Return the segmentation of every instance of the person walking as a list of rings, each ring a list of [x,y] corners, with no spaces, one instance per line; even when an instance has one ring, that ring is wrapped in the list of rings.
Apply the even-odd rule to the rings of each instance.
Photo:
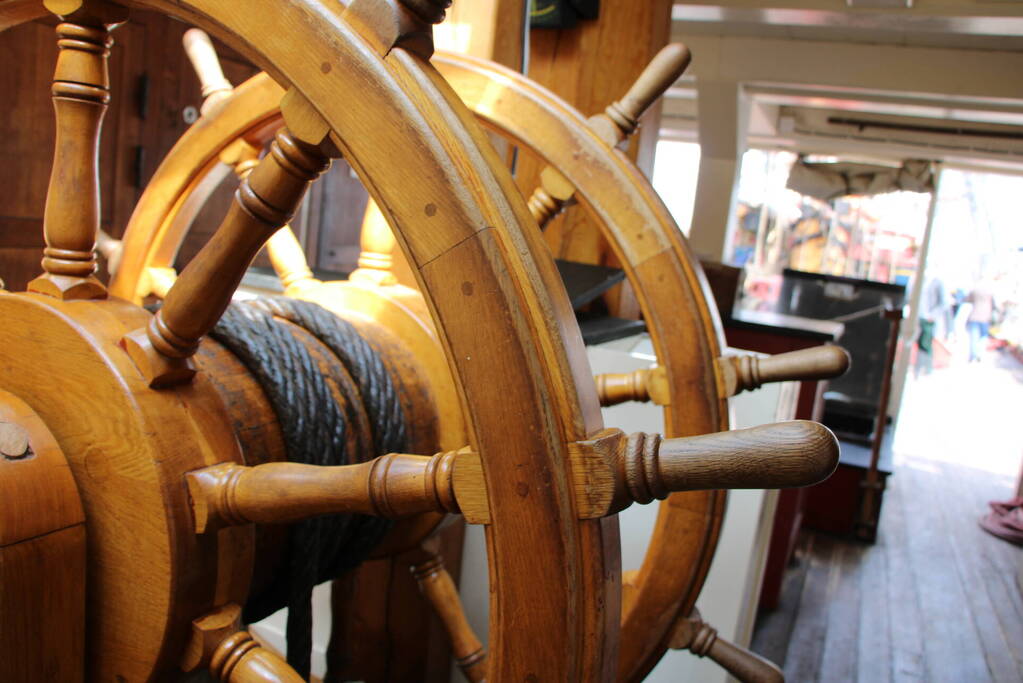
[[[982,344],[987,337],[994,307],[993,295],[986,278],[981,278],[967,297],[967,301],[972,304],[972,309],[967,320],[967,329],[969,337],[969,362],[979,362]]]
[[[934,337],[943,337],[947,332],[946,320],[948,305],[946,290],[943,281],[938,277],[933,277],[926,283],[920,305],[919,332],[917,339],[917,355],[914,367],[914,377],[919,377],[921,370],[928,376],[933,370]]]

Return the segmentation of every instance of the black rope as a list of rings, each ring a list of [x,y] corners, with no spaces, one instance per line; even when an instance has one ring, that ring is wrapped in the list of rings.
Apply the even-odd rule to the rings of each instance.
[[[374,443],[377,453],[401,452],[406,447],[407,433],[406,424],[395,385],[381,357],[353,325],[314,303],[283,297],[274,297],[251,302],[276,316],[285,319],[310,331],[339,358],[358,385],[359,393],[371,418],[371,426],[374,431]]]
[[[231,305],[210,334],[233,352],[256,378],[266,394],[280,424],[289,461],[319,465],[355,464],[388,452],[407,451],[407,427],[393,379],[377,353],[351,325],[313,303],[281,298],[272,298]],[[364,515],[334,515],[305,520],[290,526],[287,563],[264,592],[249,599],[243,615],[246,622],[258,621],[284,606],[289,607],[287,626],[287,656],[289,664],[304,678],[309,678],[312,641],[311,593],[316,584],[335,578],[358,565],[379,542],[390,527],[390,520]],[[324,370],[302,340],[296,326],[304,328],[335,356]],[[368,426],[373,442],[365,442],[363,425]],[[334,392],[343,398],[339,405]],[[354,453],[347,447],[352,440]]]

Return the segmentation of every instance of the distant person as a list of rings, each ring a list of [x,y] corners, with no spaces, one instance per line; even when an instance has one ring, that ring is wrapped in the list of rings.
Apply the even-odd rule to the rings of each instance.
[[[967,297],[967,302],[972,303],[972,308],[967,319],[967,329],[969,337],[969,362],[979,362],[982,344],[987,338],[994,307],[994,303],[992,291],[985,277],[979,281]]]
[[[934,277],[927,282],[923,291],[920,305],[919,332],[917,339],[918,352],[914,369],[914,376],[918,377],[922,369],[925,375],[931,373],[933,369],[933,344],[935,336],[944,336],[947,332],[948,301],[945,285],[939,277]]]

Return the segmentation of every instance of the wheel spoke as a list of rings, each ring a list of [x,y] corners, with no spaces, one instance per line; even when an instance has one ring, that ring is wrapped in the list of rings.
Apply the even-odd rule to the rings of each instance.
[[[719,396],[724,399],[746,390],[756,389],[764,383],[786,381],[807,381],[829,379],[840,376],[848,370],[850,359],[849,354],[841,347],[833,345],[825,345],[764,357],[748,354],[725,356],[717,359],[719,383]]]
[[[662,48],[646,67],[624,96],[607,107],[603,113],[592,116],[586,123],[611,147],[618,146],[637,130],[640,119],[649,107],[680,77],[687,67],[691,59],[690,50],[680,43],[673,43]]]
[[[44,233],[46,245],[42,262],[43,274],[29,283],[28,290],[67,300],[106,298],[106,288],[93,276],[96,269],[95,245],[100,223],[99,140],[102,121],[110,99],[110,84],[107,63],[112,42],[110,31],[126,19],[125,9],[92,0],[76,2],[48,2],[47,6],[65,19],[57,28],[59,53],[52,86],[56,123],[55,151],[44,216]]]
[[[464,512],[468,521],[488,521],[486,494],[478,456],[466,450],[427,456],[388,454],[357,465],[322,466],[293,463],[271,463],[250,467],[226,463],[189,473],[187,479],[197,533],[206,533],[226,526],[250,523],[286,523],[326,514],[359,513],[391,518],[399,518],[427,512],[456,513]]]
[[[241,624],[241,607],[232,603],[219,608],[213,612],[193,621],[191,638],[181,665],[184,672],[191,672],[206,667],[216,679],[225,683],[240,683],[248,681],[273,681],[277,683],[303,683],[304,679],[276,653],[262,646]]]
[[[370,198],[365,210],[360,236],[360,253],[357,269],[351,273],[349,280],[381,286],[394,284],[398,281],[392,270],[394,262],[393,257],[396,242],[390,227],[375,201]]]
[[[728,398],[744,391],[758,388],[766,383],[788,381],[810,381],[832,379],[845,373],[849,366],[849,354],[842,348],[831,344],[764,357],[752,354],[739,354],[720,357],[716,360],[719,398]],[[606,373],[595,376],[601,406],[610,406],[629,401],[651,402],[658,405],[668,405],[670,401],[669,378],[664,367],[657,367],[625,373]]]
[[[670,387],[666,368],[661,366],[653,368],[637,370],[629,373],[605,373],[594,376],[601,405],[606,407],[629,401],[650,402],[659,405],[668,405],[670,401]]]
[[[183,46],[201,84],[201,90],[204,101],[200,108],[201,114],[206,115],[220,102],[230,96],[233,90],[233,86],[224,75],[215,49],[207,33],[198,28],[192,28],[185,32],[182,38]]]
[[[159,267],[153,266],[146,269],[144,277],[148,279],[148,291],[153,295],[162,299],[166,298],[167,294],[177,280],[177,273],[175,269],[171,267]]]
[[[222,315],[250,263],[264,243],[291,218],[310,183],[328,168],[330,160],[319,148],[300,141],[285,127],[278,133],[269,153],[241,183],[225,218],[215,234],[186,268],[168,293],[163,307],[145,330],[136,330],[125,337],[122,343],[152,387],[168,386],[190,379],[195,371],[190,359],[200,342]]]
[[[480,683],[486,679],[487,654],[483,646],[473,631],[467,620],[462,603],[452,578],[444,565],[443,558],[437,554],[423,549],[425,556],[410,567],[422,593],[440,619],[448,635],[456,663],[470,683]]]
[[[290,225],[284,225],[272,235],[265,245],[272,265],[287,294],[293,294],[295,289],[316,282],[312,272],[307,263],[304,252]],[[221,155],[221,161],[230,165],[239,179],[244,181],[259,163],[259,150],[241,138]]]
[[[828,477],[837,468],[839,449],[835,436],[824,426],[810,421],[790,421],[751,428],[683,438],[663,438],[658,434],[635,433],[627,436],[617,429],[606,429],[591,440],[570,444],[574,486],[583,519],[617,513],[635,502],[642,504],[666,498],[672,492],[726,489],[803,487],[817,483]]]
[[[689,616],[679,620],[671,637],[669,648],[678,650],[687,649],[697,656],[708,657],[725,669],[743,683],[784,683],[784,677],[781,671],[770,661],[719,636],[716,629],[703,621],[698,610],[694,608]]]
[[[690,60],[689,50],[676,42],[663,48],[648,65],[634,83],[624,97],[608,106],[604,112],[593,116],[586,123],[611,147],[616,147],[636,131],[643,113],[682,75]],[[575,187],[554,167],[546,166],[541,173],[540,185],[534,190],[527,202],[530,211],[542,229],[574,199]]]

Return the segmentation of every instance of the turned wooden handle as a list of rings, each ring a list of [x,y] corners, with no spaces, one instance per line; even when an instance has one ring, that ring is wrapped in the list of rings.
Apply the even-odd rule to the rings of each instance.
[[[764,382],[811,379],[823,379],[836,377],[845,373],[849,367],[851,357],[843,347],[832,345],[824,345],[816,347],[779,354],[761,359],[759,365],[760,379]]]
[[[269,238],[265,247],[272,265],[287,295],[290,289],[296,289],[317,282],[308,264],[304,250],[290,225],[284,225]],[[240,180],[245,180],[259,164],[259,149],[249,144],[244,140],[239,140],[239,144],[234,145],[221,154],[221,161],[231,165]]]
[[[350,281],[363,282],[380,286],[397,284],[397,279],[393,272],[393,253],[397,244],[389,224],[375,201],[371,198],[368,202],[364,214],[360,235],[360,254],[358,260],[358,267],[349,277]]]
[[[431,605],[443,624],[451,642],[453,655],[459,668],[471,683],[480,683],[486,680],[486,652],[467,621],[457,589],[440,556],[430,553],[426,559],[413,565],[411,569],[421,591]]]
[[[735,488],[788,488],[808,486],[826,479],[837,467],[839,451],[837,439],[827,427],[815,422],[799,420],[693,437],[661,440],[659,451],[659,473],[666,487],[671,491]]]
[[[807,421],[791,421],[739,430],[684,438],[662,439],[659,435],[639,433],[630,435],[619,455],[614,510],[620,510],[632,502],[647,503],[678,491],[750,488],[787,488],[808,486],[826,479],[837,468],[839,451],[838,442],[830,430],[818,423]]]
[[[666,46],[659,52],[641,74],[623,98],[609,105],[602,114],[598,114],[588,119],[588,125],[604,142],[611,146],[617,146],[634,133],[643,114],[682,74],[690,62],[690,51],[680,43],[674,43]]]
[[[652,402],[659,405],[667,405],[670,401],[670,394],[666,369],[661,367],[642,369],[627,373],[604,373],[594,377],[601,406],[606,407],[629,401]]]
[[[215,49],[208,35],[200,29],[192,28],[185,32],[182,38],[183,47],[193,67],[200,82],[204,101],[201,107],[201,113],[206,114],[213,105],[232,93],[233,87],[224,75]]]
[[[687,47],[680,43],[672,43],[661,49],[643,71],[623,98],[616,103],[621,113],[636,122],[645,112],[684,72],[691,60],[691,54]]]
[[[304,679],[278,655],[259,644],[247,631],[239,631],[223,641],[212,655],[209,669],[213,676],[224,683],[304,683]]]
[[[124,20],[124,16],[114,16],[111,12],[124,13],[95,1],[76,3],[51,3],[47,6],[53,11],[69,15],[56,28],[59,50],[51,88],[56,118],[56,133],[53,162],[43,217],[43,231],[46,244],[42,260],[43,274],[28,283],[28,291],[40,293],[66,300],[106,298],[106,287],[94,277],[96,266],[94,249],[101,216],[99,149],[101,125],[111,96],[108,62],[112,41],[110,30]]]
[[[823,345],[815,347],[764,357],[749,355],[726,356],[718,360],[719,375],[722,381],[722,397],[732,396],[742,391],[754,389],[767,382],[821,380],[840,376],[848,370],[851,358],[844,348],[834,345]]]
[[[115,274],[119,266],[123,252],[123,243],[120,239],[115,239],[103,230],[99,229],[97,234],[96,245],[96,249],[107,260],[107,271],[110,276]]]
[[[264,647],[241,627],[241,607],[233,602],[216,608],[211,612],[193,621],[191,636],[186,646],[181,665],[182,671],[193,672],[201,668],[208,668],[215,679],[227,683],[300,683],[304,680],[276,653]]]
[[[388,454],[361,464],[329,467],[294,463],[269,463],[253,467],[224,463],[186,474],[197,534],[203,533],[228,525],[249,523],[286,523],[326,514],[358,513],[395,518],[426,512],[459,512],[454,493],[452,475],[457,451],[429,456]]]
[[[328,168],[330,160],[317,149],[294,139],[285,128],[277,133],[269,153],[242,182],[228,212],[214,236],[188,265],[166,298],[165,303],[150,327],[150,341],[162,354],[179,357],[189,356],[197,349],[200,339],[214,326],[229,303],[248,266],[267,240],[290,220],[309,184]]]
[[[318,148],[296,139],[286,127],[277,132],[269,152],[241,182],[230,207],[218,230],[188,265],[167,294],[164,304],[146,328],[129,333],[121,343],[151,387],[162,388],[189,381],[196,371],[190,360],[202,338],[217,322],[230,303],[232,296],[250,263],[267,240],[290,220],[310,184],[329,167],[330,159]]]
[[[784,677],[781,671],[771,662],[760,656],[719,637],[716,629],[703,621],[698,610],[694,608],[690,616],[682,619],[678,622],[670,640],[670,647],[674,649],[688,649],[694,654],[701,657],[708,656],[743,683],[784,683]]]
[[[743,683],[784,683],[785,678],[781,670],[774,664],[768,660],[748,650],[716,636],[706,655],[729,672],[737,679]]]

